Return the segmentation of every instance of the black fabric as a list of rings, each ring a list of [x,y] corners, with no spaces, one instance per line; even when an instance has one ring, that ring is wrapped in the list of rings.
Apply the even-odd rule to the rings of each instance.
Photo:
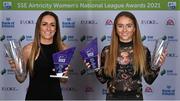
[[[125,101],[129,100],[133,100],[137,101],[138,99],[138,101],[143,100],[143,95],[142,94],[138,95],[137,94],[136,92],[117,92],[114,94],[108,93],[106,97],[106,100],[125,100]]]
[[[46,45],[41,44],[41,50],[38,58],[35,60],[33,74],[34,75],[30,76],[30,80],[28,90],[26,96],[26,100],[62,100],[63,98],[61,90],[60,83],[59,79],[55,78],[50,78],[51,73],[52,74],[56,74],[52,70],[54,67],[53,63],[52,54],[56,52],[57,50],[54,44]]]
[[[150,52],[145,46],[144,48],[146,52],[146,57],[147,59],[146,64],[147,68],[149,71],[148,75],[141,75],[137,73],[136,74],[134,73],[133,62],[134,61],[133,56],[133,43],[132,41],[127,43],[120,42],[120,46],[119,47],[117,60],[116,69],[116,76],[112,78],[107,77],[104,73],[104,68],[106,57],[109,53],[109,50],[110,46],[105,46],[102,51],[101,56],[101,68],[96,72],[96,76],[98,80],[102,83],[107,83],[107,94],[106,99],[109,100],[141,100],[143,99],[142,88],[142,81],[141,77],[143,76],[145,80],[148,84],[152,84],[158,75],[158,70],[155,71],[151,69],[151,64],[150,66],[151,61],[151,57]]]

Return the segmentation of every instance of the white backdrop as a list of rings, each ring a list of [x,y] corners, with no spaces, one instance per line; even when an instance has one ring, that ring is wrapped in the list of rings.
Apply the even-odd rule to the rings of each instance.
[[[79,54],[79,50],[88,42],[96,37],[98,38],[98,42],[99,54],[104,46],[109,44],[111,37],[112,24],[115,17],[120,11],[112,10],[114,11],[82,11],[68,11],[53,11],[58,15],[60,22],[61,35],[64,42],[70,46],[76,46],[77,48],[71,62],[71,65],[73,69],[70,73],[69,80],[66,84],[61,84],[63,93],[64,99],[94,99],[101,100],[105,99],[106,91],[106,85],[101,84],[96,78],[94,74],[85,75],[81,76],[80,71],[85,67],[81,58]],[[152,53],[155,41],[154,40],[159,37],[166,36],[169,41],[168,51],[168,55],[167,59],[165,63],[162,67],[160,73],[158,77],[152,85],[148,85],[143,80],[143,87],[144,99],[157,100],[165,100],[180,99],[180,91],[178,85],[180,82],[179,78],[179,74],[180,70],[178,66],[180,65],[179,52],[179,35],[180,31],[179,27],[180,17],[180,12],[178,11],[143,11],[130,11],[136,16],[139,23],[141,32],[144,39],[143,43],[149,48]],[[38,10],[34,11],[5,11],[0,11],[1,16],[0,17],[1,26],[0,29],[0,73],[0,100],[24,100],[29,81],[29,78],[22,84],[18,83],[15,79],[14,74],[11,70],[7,61],[3,45],[3,43],[9,40],[16,39],[21,40],[23,46],[28,43],[32,41],[34,33],[35,25],[36,21],[38,17],[43,11]]]

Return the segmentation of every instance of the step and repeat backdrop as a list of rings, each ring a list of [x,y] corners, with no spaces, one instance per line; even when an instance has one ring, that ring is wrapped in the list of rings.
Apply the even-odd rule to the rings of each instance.
[[[169,42],[168,51],[168,55],[165,63],[161,69],[158,77],[152,85],[148,85],[143,81],[143,89],[144,99],[149,100],[180,100],[180,90],[178,86],[180,83],[180,67],[179,69],[180,63],[179,55],[180,44],[179,40],[180,34],[179,22],[180,22],[180,10],[179,6],[180,0],[162,0],[164,1],[156,0],[86,0],[36,0],[1,0],[0,3],[0,100],[24,100],[28,86],[29,82],[29,78],[27,78],[25,82],[20,84],[16,81],[14,72],[10,69],[5,52],[3,44],[8,41],[15,39],[20,40],[23,46],[28,43],[33,41],[36,21],[39,15],[46,10],[52,11],[58,15],[59,19],[61,35],[63,41],[70,46],[76,46],[76,50],[71,62],[72,69],[69,75],[69,79],[67,83],[61,84],[64,99],[71,100],[76,100],[80,99],[87,100],[89,99],[94,100],[105,100],[107,90],[106,88],[106,84],[101,84],[96,78],[95,74],[81,75],[80,71],[85,68],[82,58],[80,56],[79,52],[86,44],[92,40],[97,37],[98,41],[98,51],[100,55],[102,48],[110,43],[112,27],[115,16],[120,12],[125,10],[133,13],[137,18],[140,28],[144,45],[148,47],[152,53],[154,48],[155,40],[160,37],[166,37]]]

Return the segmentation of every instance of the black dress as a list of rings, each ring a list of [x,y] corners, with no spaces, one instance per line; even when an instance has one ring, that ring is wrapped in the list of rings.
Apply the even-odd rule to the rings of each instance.
[[[61,90],[60,83],[59,79],[54,78],[50,78],[51,73],[52,74],[55,74],[52,70],[54,67],[52,58],[52,54],[56,52],[57,52],[57,50],[54,45],[54,44],[47,45],[41,44],[41,50],[39,56],[35,61],[34,65],[33,74],[34,75],[30,76],[30,80],[29,85],[26,96],[26,100],[62,100],[63,98]]]
[[[152,70],[151,67],[150,62],[151,64],[151,57],[150,52],[147,47],[143,47],[146,51],[146,56],[147,60],[146,65],[149,72],[147,75],[134,74],[133,63],[133,43],[132,41],[128,43],[126,43],[120,42],[119,50],[117,59],[116,70],[116,76],[113,78],[109,77],[104,74],[104,68],[99,69],[96,73],[96,75],[98,79],[101,83],[107,83],[107,94],[106,99],[109,100],[143,100],[142,87],[142,81],[141,77],[143,76],[146,82],[147,83],[151,85],[158,75],[159,69],[155,70]],[[104,67],[105,62],[106,54],[109,54],[109,46],[107,46],[103,48],[101,55],[101,67]]]

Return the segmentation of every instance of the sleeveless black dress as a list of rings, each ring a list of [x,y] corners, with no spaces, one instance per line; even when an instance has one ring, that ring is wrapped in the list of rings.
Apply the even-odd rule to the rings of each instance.
[[[54,68],[52,56],[53,53],[57,52],[57,49],[56,49],[54,44],[47,45],[41,44],[41,50],[39,56],[35,61],[34,65],[33,74],[34,75],[30,76],[30,80],[29,85],[26,96],[26,100],[62,100],[63,98],[60,85],[60,82],[58,78],[50,78],[50,75],[56,73],[51,70]]]

